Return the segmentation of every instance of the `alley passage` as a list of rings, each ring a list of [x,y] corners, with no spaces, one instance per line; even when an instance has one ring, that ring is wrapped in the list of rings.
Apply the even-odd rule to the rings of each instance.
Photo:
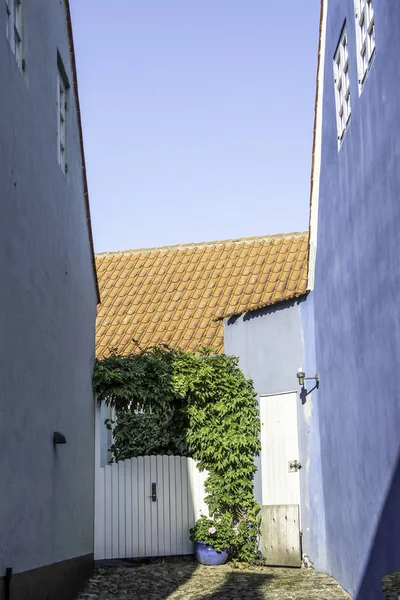
[[[211,600],[349,600],[350,596],[346,594],[336,581],[311,569],[275,569],[259,567],[235,568],[230,565],[219,567],[207,567],[199,565],[195,561],[169,562],[159,561],[146,564],[132,563],[130,567],[98,569],[78,600]]]

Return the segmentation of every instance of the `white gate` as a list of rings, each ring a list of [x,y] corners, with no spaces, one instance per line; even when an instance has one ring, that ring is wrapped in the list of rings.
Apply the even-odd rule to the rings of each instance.
[[[301,566],[300,525],[300,487],[299,470],[301,466],[299,462],[297,412],[298,397],[296,392],[282,393],[284,394],[260,396],[262,488],[262,551],[267,564],[281,566]]]
[[[189,531],[201,514],[209,514],[204,503],[204,482],[207,476],[207,472],[199,473],[194,459],[174,456],[146,456],[127,460],[100,467],[98,462],[96,469],[95,530],[95,560],[122,558],[166,556],[191,554],[193,550],[189,537]]]

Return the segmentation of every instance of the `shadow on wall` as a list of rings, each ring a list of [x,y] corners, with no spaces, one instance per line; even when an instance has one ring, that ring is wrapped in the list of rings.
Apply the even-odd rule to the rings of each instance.
[[[355,599],[358,600],[377,600],[384,597],[381,586],[382,578],[386,575],[400,569],[400,453],[397,462],[383,510],[380,517],[371,549],[370,555],[363,576],[361,584]]]
[[[251,321],[260,317],[282,311],[294,306],[299,306],[305,301],[306,297],[305,296],[300,298],[292,300],[279,302],[280,303],[247,312],[243,314],[243,321]],[[240,314],[238,315],[234,315],[228,318],[227,323],[229,325],[233,325],[242,315]]]

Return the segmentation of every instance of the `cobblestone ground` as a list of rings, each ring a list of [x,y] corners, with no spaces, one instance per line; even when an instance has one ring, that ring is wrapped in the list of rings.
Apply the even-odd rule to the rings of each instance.
[[[318,574],[312,569],[275,569],[260,567],[243,567],[235,568],[229,564],[219,567],[205,567],[194,562],[164,563],[160,561],[147,564],[138,564],[128,567],[98,569],[78,600],[245,600],[349,600],[350,596],[346,594],[336,581],[325,575]]]

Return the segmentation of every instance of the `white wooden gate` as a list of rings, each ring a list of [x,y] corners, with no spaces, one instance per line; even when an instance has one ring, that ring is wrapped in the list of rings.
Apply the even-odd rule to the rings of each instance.
[[[167,456],[145,456],[114,463],[104,467],[96,466],[95,531],[95,560],[122,558],[166,556],[191,554],[193,550],[189,537],[189,531],[201,514],[209,514],[204,503],[204,482],[207,476],[206,472],[200,473],[194,460],[190,458]]]
[[[262,488],[262,551],[267,564],[282,566],[301,566],[300,523],[300,491],[298,443],[297,407],[299,401],[296,392],[282,393],[284,394],[260,396]]]

